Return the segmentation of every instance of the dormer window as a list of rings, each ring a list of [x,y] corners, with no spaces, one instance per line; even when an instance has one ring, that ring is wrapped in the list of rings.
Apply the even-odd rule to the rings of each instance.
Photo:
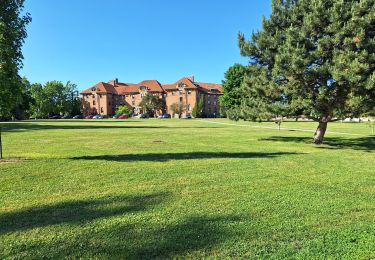
[[[185,88],[187,86],[183,83],[178,83],[178,86],[177,84],[176,88],[181,89]]]
[[[145,86],[140,86],[139,89],[141,91],[147,91],[148,88]]]
[[[217,89],[213,88],[211,88],[211,92],[214,93],[218,92],[217,91]]]
[[[97,88],[93,87],[92,86],[91,91],[96,91],[96,89]]]

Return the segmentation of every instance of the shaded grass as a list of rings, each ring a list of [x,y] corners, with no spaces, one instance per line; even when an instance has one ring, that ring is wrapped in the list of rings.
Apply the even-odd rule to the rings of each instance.
[[[177,257],[196,258],[216,257],[221,258],[314,258],[367,259],[375,256],[375,189],[373,137],[342,136],[329,134],[325,145],[315,146],[310,143],[311,133],[279,131],[271,129],[256,129],[226,125],[212,125],[194,120],[60,121],[2,123],[6,128],[3,137],[5,158],[29,158],[9,164],[0,164],[0,258],[173,258]],[[328,127],[351,133],[365,132],[365,125],[335,123]],[[302,121],[290,126],[307,128],[316,126]],[[219,119],[213,122],[232,122]]]

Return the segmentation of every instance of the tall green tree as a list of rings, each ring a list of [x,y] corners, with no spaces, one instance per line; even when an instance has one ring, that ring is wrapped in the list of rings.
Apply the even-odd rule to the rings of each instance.
[[[23,14],[24,0],[1,0],[0,3],[0,116],[9,116],[14,105],[21,102],[21,95],[23,86],[21,77],[19,77],[18,72],[22,65],[23,56],[21,48],[27,35],[26,28],[27,24],[31,22],[30,13]]]
[[[14,105],[11,111],[11,117],[15,119],[27,119],[30,117],[30,113],[31,107],[34,102],[34,99],[32,98],[31,89],[31,85],[29,81],[25,77],[21,80],[22,84],[20,102]]]
[[[226,111],[240,107],[241,101],[241,88],[243,80],[246,74],[247,68],[246,66],[239,64],[235,64],[229,68],[224,74],[225,80],[223,81],[222,88],[223,95],[221,95],[219,99],[220,105]]]
[[[204,110],[205,98],[203,94],[200,94],[199,96],[198,103],[197,101],[193,109],[192,114],[194,118],[201,118],[206,117]]]
[[[140,103],[140,107],[142,108],[143,112],[148,114],[150,116],[154,116],[156,111],[160,110],[164,110],[164,103],[162,99],[159,96],[148,93],[142,99]]]
[[[239,34],[239,45],[242,55],[249,57],[252,65],[259,67],[263,74],[262,81],[248,87],[257,89],[266,88],[265,94],[276,95],[286,100],[291,109],[300,110],[312,119],[318,122],[318,126],[314,136],[314,142],[318,144],[322,143],[328,122],[349,116],[353,113],[353,98],[360,98],[364,109],[368,110],[374,107],[375,93],[375,0],[272,0],[272,13],[268,19],[264,18],[262,29],[252,34],[251,40],[246,40],[243,34]],[[273,101],[273,97],[258,98],[264,102],[263,106],[267,107],[269,103]]]
[[[183,106],[182,102],[177,102],[179,103],[174,103],[170,105],[170,109],[172,112],[172,117],[177,114],[179,119],[180,118],[181,118],[183,113],[187,110],[186,109],[184,105]]]
[[[30,116],[35,119],[40,118],[45,118],[47,117],[49,113],[48,108],[47,99],[42,85],[38,83],[35,83],[31,85],[30,89],[31,95],[34,101],[31,106],[30,111]]]

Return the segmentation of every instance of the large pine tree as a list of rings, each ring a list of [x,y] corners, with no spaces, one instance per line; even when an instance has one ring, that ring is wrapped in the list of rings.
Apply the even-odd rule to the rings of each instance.
[[[28,13],[22,15],[24,0],[1,0],[0,3],[0,116],[9,116],[12,108],[21,101],[22,89],[23,86],[21,77],[19,77],[18,72],[22,65],[22,61],[23,57],[21,48],[27,35],[25,26],[32,20]]]
[[[374,107],[375,99],[375,0],[272,0],[272,13],[268,19],[264,18],[262,29],[252,35],[251,40],[246,40],[243,34],[239,34],[239,45],[242,55],[250,57],[251,64],[259,68],[261,78],[248,80],[248,88],[257,90],[253,99],[264,104],[256,105],[265,109],[272,107],[269,103],[274,102],[276,96],[285,100],[291,108],[301,110],[306,115],[319,123],[314,136],[314,142],[318,144],[323,141],[328,122],[352,115],[357,111],[365,111],[370,110]],[[252,102],[248,107],[248,111],[260,112],[253,109],[256,102]],[[263,96],[259,95],[263,87]],[[246,109],[246,99],[243,103]]]

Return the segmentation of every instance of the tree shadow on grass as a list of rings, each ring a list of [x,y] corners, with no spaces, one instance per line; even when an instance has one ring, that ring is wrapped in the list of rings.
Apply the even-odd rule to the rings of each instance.
[[[91,156],[87,156],[73,157],[68,159],[79,160],[100,160],[121,162],[132,161],[149,161],[164,162],[174,160],[182,160],[201,159],[205,159],[236,158],[241,158],[245,159],[252,158],[272,158],[281,156],[302,154],[303,153],[285,152],[275,152],[271,153],[265,152],[242,152],[238,153],[228,152],[187,152],[185,153],[157,153],[135,154],[104,155]]]
[[[188,257],[184,254],[191,253],[197,250],[205,251],[208,256],[211,249],[216,245],[223,243],[235,235],[232,231],[233,227],[236,223],[244,220],[244,218],[236,215],[224,215],[217,216],[203,216],[195,215],[186,217],[177,223],[175,224],[160,228],[153,228],[146,234],[150,239],[146,240],[129,255],[130,258],[143,259],[159,259]],[[124,252],[121,249],[116,252],[116,248],[111,248],[111,251],[116,253],[116,255],[123,255]],[[120,237],[124,235],[123,231],[120,229],[115,231],[115,234]]]
[[[126,214],[147,210],[148,208],[160,203],[168,197],[168,193],[155,193],[148,195],[122,196],[107,197],[98,199],[67,201],[43,206],[24,209],[17,211],[0,213],[0,234],[3,233],[25,230],[52,225],[65,223],[74,224],[80,224],[97,219]]]
[[[360,150],[369,152],[373,152],[375,149],[375,137],[368,137],[352,138],[330,137],[325,137],[322,145],[314,146],[320,149],[347,149]],[[287,136],[289,137],[283,136],[273,136],[268,138],[258,139],[261,141],[286,142],[312,144],[312,137],[295,137]]]
[[[93,124],[84,124],[82,125],[71,122],[64,124],[55,124],[50,122],[49,124],[41,123],[43,124],[35,123],[6,123],[0,124],[3,132],[21,132],[39,130],[84,130],[107,129],[203,129],[222,128],[220,127],[208,127],[190,126],[186,127],[178,126],[158,126],[136,125],[126,125],[126,122],[122,125],[116,124],[117,125]],[[112,123],[111,121],[107,123]]]
[[[157,221],[145,218],[127,219],[125,223],[107,228],[98,228],[96,232],[88,231],[71,232],[71,230],[67,230],[68,237],[54,239],[46,242],[46,240],[31,240],[27,243],[13,244],[13,251],[23,254],[31,255],[36,258],[87,258],[122,259],[155,259],[178,258],[191,258],[195,251],[200,251],[200,255],[209,257],[216,246],[222,244],[237,235],[232,228],[245,219],[240,216],[223,214],[218,216],[208,216],[194,215],[183,217],[172,223],[166,224],[157,224]],[[163,215],[164,221],[168,218]]]

